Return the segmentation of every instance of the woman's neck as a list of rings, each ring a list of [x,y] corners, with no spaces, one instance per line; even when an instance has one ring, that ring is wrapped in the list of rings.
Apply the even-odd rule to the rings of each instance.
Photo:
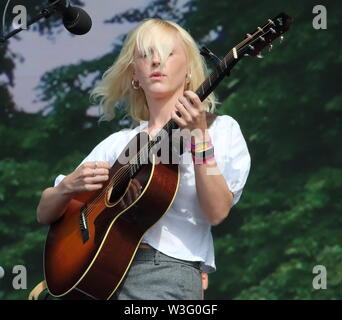
[[[175,105],[179,97],[183,95],[183,89],[177,91],[173,94],[165,97],[160,97],[158,98],[150,96],[146,98],[149,109],[149,114],[148,129],[149,133],[153,133],[153,131],[159,131],[171,118],[171,112],[176,110]]]

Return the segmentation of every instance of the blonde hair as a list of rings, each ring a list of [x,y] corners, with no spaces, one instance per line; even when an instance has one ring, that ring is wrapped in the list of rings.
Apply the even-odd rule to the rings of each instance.
[[[190,82],[188,83],[187,90],[195,91],[202,84],[208,72],[204,58],[201,55],[195,42],[188,32],[177,24],[171,21],[153,18],[145,20],[141,23],[130,32],[125,39],[123,47],[119,55],[113,65],[105,71],[100,82],[92,91],[90,97],[94,99],[100,98],[100,105],[103,109],[103,114],[98,121],[111,121],[115,116],[115,108],[116,104],[122,102],[127,109],[128,114],[136,124],[142,120],[149,121],[149,112],[145,96],[142,89],[136,90],[132,89],[133,67],[135,48],[141,54],[145,55],[150,55],[152,46],[157,50],[161,60],[161,66],[165,63],[170,51],[170,40],[175,31],[180,36],[185,46],[188,64],[188,69],[191,76]],[[213,113],[217,102],[214,93],[211,93],[203,103],[206,110]],[[159,39],[164,39],[161,45]]]

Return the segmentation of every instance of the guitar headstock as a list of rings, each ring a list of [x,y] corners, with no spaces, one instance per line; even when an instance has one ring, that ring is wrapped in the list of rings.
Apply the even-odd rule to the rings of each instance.
[[[211,53],[208,49],[204,50],[204,55],[213,55],[216,67],[208,77],[196,91],[202,102],[211,92],[212,92],[222,79],[229,74],[234,65],[247,55],[260,57],[259,52],[267,46],[271,46],[271,43],[277,38],[282,36],[289,28],[292,23],[293,19],[285,13],[281,13],[274,18],[268,20],[266,24],[261,27],[258,27],[256,31],[252,34],[247,34],[246,38],[231,50],[228,53],[225,57],[221,60]]]
[[[255,32],[251,34],[247,34],[242,46],[238,50],[239,54],[241,54],[253,56],[257,56],[263,48],[270,45],[276,38],[280,37],[282,41],[283,35],[289,28],[293,21],[291,17],[284,13],[280,13],[280,14],[273,18],[274,19],[269,19],[267,23],[261,27],[258,27]]]

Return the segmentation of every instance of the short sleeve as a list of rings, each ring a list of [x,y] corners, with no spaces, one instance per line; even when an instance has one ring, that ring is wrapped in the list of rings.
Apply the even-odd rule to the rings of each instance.
[[[65,177],[65,175],[61,174],[57,176],[54,182],[54,187],[56,187]]]
[[[109,161],[111,167],[116,160],[117,156],[117,150],[116,152],[117,143],[120,139],[120,131],[111,135],[99,143],[82,161],[75,169],[75,170],[84,163],[87,162],[100,161],[102,162]],[[65,175],[61,174],[55,178],[54,186],[57,186],[65,177]]]
[[[215,140],[214,144],[217,165],[225,179],[230,190],[233,194],[233,200],[232,207],[239,201],[250,170],[251,160],[247,145],[239,125],[237,121],[229,116],[226,115],[220,116],[220,120],[215,129]]]

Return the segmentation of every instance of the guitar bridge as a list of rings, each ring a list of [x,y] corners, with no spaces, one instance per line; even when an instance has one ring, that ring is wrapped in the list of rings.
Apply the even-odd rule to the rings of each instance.
[[[82,236],[83,242],[84,243],[89,240],[89,233],[88,222],[87,211],[87,207],[86,205],[81,208],[80,221],[80,228]]]

